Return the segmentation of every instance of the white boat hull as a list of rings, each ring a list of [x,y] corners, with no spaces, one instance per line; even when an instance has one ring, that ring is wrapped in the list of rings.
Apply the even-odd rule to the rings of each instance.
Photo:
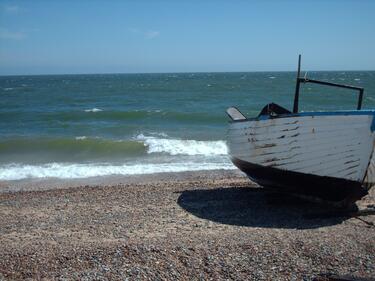
[[[328,191],[338,194],[345,189],[358,189],[358,194],[362,193],[360,189],[373,185],[375,181],[375,159],[371,159],[374,146],[374,111],[364,112],[355,111],[355,112],[296,114],[274,118],[263,116],[250,120],[235,121],[231,123],[228,132],[228,145],[232,161],[252,179],[263,185],[282,186],[294,186],[294,191],[302,190],[308,193],[319,195],[320,189],[326,190],[334,188]],[[330,194],[328,199],[334,199],[334,194]],[[307,187],[313,181],[315,186]],[[264,170],[259,176],[259,169]],[[275,173],[280,175],[275,180]],[[298,179],[295,184],[290,182]],[[356,195],[360,197],[364,195]],[[339,196],[341,200],[343,196]]]

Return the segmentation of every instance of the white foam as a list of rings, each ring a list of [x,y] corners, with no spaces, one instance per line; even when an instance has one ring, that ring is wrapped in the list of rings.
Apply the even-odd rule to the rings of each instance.
[[[86,112],[99,112],[104,110],[97,108],[91,108],[93,109],[89,109],[83,110]]]
[[[269,79],[275,79],[277,77],[271,76],[270,75]]]
[[[162,132],[152,132],[148,133],[148,134],[153,137],[159,137],[166,138],[169,136],[166,133]],[[147,138],[149,138],[143,135],[144,134],[140,134],[137,136],[136,137],[137,140],[141,140]]]
[[[141,140],[147,147],[147,153],[167,153],[171,155],[176,155],[180,154],[185,155],[202,155],[206,156],[223,155],[228,155],[228,150],[226,144],[226,142],[221,140],[217,141],[205,141],[189,140],[169,139],[163,138],[147,137],[141,134],[136,137],[137,140]]]
[[[77,140],[84,140],[88,138],[85,136],[78,136],[74,138]]]
[[[362,79],[358,78],[353,79],[356,81],[360,81]]]
[[[99,176],[118,175],[130,175],[149,174],[167,172],[182,172],[187,171],[210,170],[222,169],[226,170],[235,169],[229,160],[217,163],[196,163],[192,162],[176,163],[144,164],[128,164],[120,165],[98,164],[75,164],[53,163],[41,165],[24,165],[14,164],[2,166],[0,168],[0,180],[17,180],[29,178],[60,178],[64,179],[83,178]]]

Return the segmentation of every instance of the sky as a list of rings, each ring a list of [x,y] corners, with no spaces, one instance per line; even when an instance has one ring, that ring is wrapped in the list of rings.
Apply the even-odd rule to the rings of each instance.
[[[135,1],[62,0],[58,1],[10,1],[0,0],[0,75],[57,74],[110,73],[198,72],[255,71],[291,71],[296,69],[297,57],[301,53],[303,69],[310,70],[375,70],[375,0],[347,0],[283,1],[279,0],[247,1],[194,0],[184,1],[171,0]]]

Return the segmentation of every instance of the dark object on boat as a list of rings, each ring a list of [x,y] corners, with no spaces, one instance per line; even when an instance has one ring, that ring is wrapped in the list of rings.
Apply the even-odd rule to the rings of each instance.
[[[261,185],[267,187],[279,188],[285,191],[336,203],[338,205],[349,205],[366,195],[368,190],[375,182],[375,162],[373,154],[375,135],[375,110],[361,110],[364,90],[363,88],[348,85],[344,85],[300,77],[300,67],[301,59],[299,55],[298,69],[293,111],[288,110],[276,104],[271,103],[265,106],[256,118],[246,118],[237,108],[232,107],[227,110],[227,114],[231,117],[228,133],[228,146],[232,162],[251,179]],[[349,111],[315,112],[298,112],[298,106],[301,83],[312,83],[349,89],[358,91],[359,95],[356,110]]]
[[[263,108],[258,116],[258,117],[264,115],[274,116],[274,117],[280,114],[288,114],[292,113],[288,110],[274,103],[269,103],[271,104],[268,104]]]

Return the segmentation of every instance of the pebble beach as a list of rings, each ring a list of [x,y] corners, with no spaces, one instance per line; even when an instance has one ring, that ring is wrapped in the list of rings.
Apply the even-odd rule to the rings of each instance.
[[[345,216],[322,216],[326,207],[268,191],[255,185],[238,171],[218,171],[171,173],[148,176],[111,178],[98,184],[92,182],[88,185],[78,181],[0,182],[0,280],[220,280],[313,280],[323,274],[331,274],[370,278],[375,276],[375,240],[374,215],[357,217]],[[361,203],[371,204],[373,198],[371,193]]]

